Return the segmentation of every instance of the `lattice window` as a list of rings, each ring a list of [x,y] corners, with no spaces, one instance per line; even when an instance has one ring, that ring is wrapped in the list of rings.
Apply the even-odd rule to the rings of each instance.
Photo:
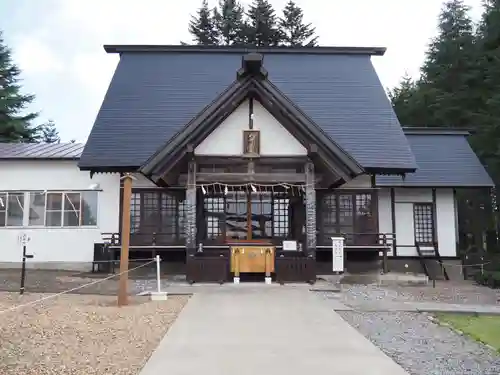
[[[346,243],[352,243],[357,238],[366,238],[368,234],[376,233],[377,227],[377,220],[372,206],[374,197],[371,192],[351,192],[339,191],[325,194],[321,199],[318,205],[318,210],[320,230],[320,235],[319,239],[321,243],[326,244],[330,242],[332,236],[336,236],[342,234],[346,234]]]
[[[433,243],[434,239],[434,213],[432,204],[422,203],[415,203],[413,207],[414,207],[414,222],[415,238],[415,242],[420,244],[424,243],[428,244]]]
[[[338,234],[337,221],[337,200],[335,194],[329,194],[323,196],[321,201],[321,205],[319,208],[321,212],[323,231],[323,241],[327,242],[333,236]]]
[[[131,200],[131,233],[136,233],[140,232],[141,216],[141,197],[139,193],[132,193]]]
[[[176,197],[162,193],[161,198],[160,212],[161,224],[160,233],[167,235],[176,236],[177,230],[177,201]]]
[[[339,224],[345,233],[347,228],[352,229],[353,225],[353,195],[348,195],[341,194],[339,197],[339,205],[338,209],[339,213]]]
[[[168,192],[154,191],[134,191],[131,197],[131,233],[151,234],[154,232],[159,235],[167,236],[173,239],[178,239],[185,238],[185,202],[179,200],[176,195]]]
[[[276,198],[275,196],[273,204],[273,227],[274,237],[279,237],[286,238],[289,233],[289,203],[290,203],[288,198]]]
[[[204,202],[205,217],[207,229],[207,233],[206,234],[208,239],[215,239],[218,237],[222,236],[222,232],[221,225],[223,224],[224,216],[224,198],[220,197],[205,197]]]

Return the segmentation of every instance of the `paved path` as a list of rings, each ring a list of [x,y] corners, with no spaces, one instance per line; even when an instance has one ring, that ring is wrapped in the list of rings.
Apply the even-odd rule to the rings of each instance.
[[[209,289],[194,295],[142,370],[141,375],[167,374],[172,375],[252,375],[266,373],[278,375],[330,374],[341,375],[408,375],[405,371],[366,339],[333,311],[331,303],[305,288],[267,286],[249,287],[241,285],[229,285],[216,289]]]

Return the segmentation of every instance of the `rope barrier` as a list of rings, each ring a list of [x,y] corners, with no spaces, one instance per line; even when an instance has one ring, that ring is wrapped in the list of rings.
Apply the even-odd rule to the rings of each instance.
[[[443,262],[438,262],[440,261],[433,259],[429,259],[443,265],[444,266],[448,266],[463,267],[461,268],[468,267],[475,267],[487,265],[493,263],[490,261],[485,263],[473,264],[467,264],[467,265],[447,263]]]
[[[0,315],[17,310],[24,307],[28,307],[36,304],[40,302],[55,298],[61,295],[73,292],[77,290],[82,289],[89,286],[94,285],[98,283],[103,282],[121,275],[125,273],[131,272],[138,269],[150,264],[156,261],[155,259],[143,264],[123,272],[106,277],[107,278],[97,280],[65,291],[56,294],[50,295],[34,301],[24,304],[17,305],[12,307],[5,310],[0,311]]]
[[[66,261],[39,261],[41,262],[32,261],[31,263],[53,264],[61,263],[66,264],[77,264],[84,263],[82,264],[101,263],[105,263],[118,262],[121,260],[117,259],[116,260],[112,260],[94,261],[74,261],[70,262]],[[154,259],[156,258],[140,258],[138,259],[129,259],[129,262],[146,261],[156,260]]]

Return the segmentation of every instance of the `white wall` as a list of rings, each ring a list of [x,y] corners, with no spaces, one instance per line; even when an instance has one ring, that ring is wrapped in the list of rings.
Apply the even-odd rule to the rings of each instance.
[[[413,203],[432,203],[432,189],[414,188],[395,188],[395,195],[396,238],[397,246],[397,256],[418,256],[415,246],[414,233],[414,226]],[[436,223],[437,239],[439,250],[441,256],[456,256],[456,224],[457,226],[456,216],[455,200],[452,188],[438,188],[436,191]],[[390,188],[381,188],[379,191],[379,228],[380,232],[392,233],[392,222]]]
[[[246,100],[230,115],[204,140],[195,148],[195,154],[200,155],[223,156],[235,156],[243,154],[243,130],[249,130],[249,101]],[[253,111],[254,109],[254,130],[260,130],[260,154],[263,156],[296,156],[307,155],[307,149],[290,134],[258,101],[254,100]]]
[[[372,187],[371,183],[371,179],[370,175],[361,175],[357,176],[353,179],[340,186],[339,189],[347,189],[365,188],[370,188]]]
[[[118,232],[119,227],[120,181],[118,174],[95,174],[92,179],[89,172],[80,171],[77,166],[77,161],[48,161],[6,161],[0,162],[0,192],[8,191],[51,190],[87,190],[91,184],[98,183],[102,190],[98,194],[98,215],[97,226],[91,227],[63,228],[51,227],[0,227],[0,263],[2,267],[17,266],[21,259],[22,250],[18,242],[18,234],[27,233],[31,239],[28,245],[28,252],[35,256],[31,263],[50,262],[58,261],[58,265],[52,264],[37,264],[47,268],[53,268],[88,269],[89,265],[81,262],[92,262],[94,243],[101,241],[101,232]]]

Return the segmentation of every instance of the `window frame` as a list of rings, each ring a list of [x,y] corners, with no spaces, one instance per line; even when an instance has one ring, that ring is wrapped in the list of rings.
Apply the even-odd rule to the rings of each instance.
[[[413,217],[414,239],[415,245],[433,245],[436,240],[435,211],[434,204],[429,202],[414,202],[413,205]],[[431,241],[419,241],[418,238],[420,237],[424,238],[429,234],[427,233],[421,234],[420,231],[428,231],[430,228],[423,228],[418,226],[417,224],[419,221],[417,220],[418,208],[421,208],[421,213],[425,212],[430,214],[430,225]],[[423,223],[424,225],[428,225],[428,223]]]
[[[0,215],[4,215],[4,224],[0,225],[0,229],[23,228],[29,229],[46,228],[54,229],[55,228],[99,228],[99,191],[93,190],[40,190],[22,190],[0,191],[0,196],[2,199],[5,207],[0,207]],[[67,212],[65,204],[66,194],[79,194],[80,206],[78,211],[79,217],[77,226],[72,226],[64,225],[64,213]],[[23,213],[22,225],[8,225],[9,196],[17,194],[22,195]],[[83,224],[84,193],[92,192],[96,194],[95,218],[96,224]],[[32,207],[31,198],[36,194],[44,194],[44,200],[43,224],[30,224],[30,211]],[[48,194],[58,194],[62,199],[61,210],[47,210]],[[47,213],[60,213],[61,225],[57,225],[51,226],[47,225]],[[68,210],[72,212],[73,210]]]
[[[32,191],[26,192],[27,197],[25,199],[27,203],[26,208],[27,206],[27,214],[26,212],[27,219],[26,226],[30,228],[42,228],[47,227],[46,222],[47,200],[47,193],[42,190],[35,190],[37,191]],[[44,203],[43,220],[43,224],[32,224],[31,225],[30,220],[31,200],[32,193],[33,194],[43,194],[44,198]]]
[[[15,190],[10,191],[0,191],[0,195],[3,195],[2,199],[3,201],[4,207],[0,207],[0,211],[4,216],[4,225],[1,225],[0,228],[21,228],[25,226],[26,214],[26,192]],[[23,214],[22,221],[21,225],[8,225],[9,200],[9,195],[20,195],[24,195],[22,200],[23,204]]]
[[[47,191],[45,195],[46,195],[45,206],[45,228],[65,228],[69,229],[74,228],[97,228],[99,225],[99,192],[94,190],[69,190],[65,191]],[[82,213],[83,209],[83,201],[84,203],[83,194],[87,192],[95,192],[97,195],[96,220],[96,224],[83,224],[83,217]],[[74,212],[66,208],[66,199],[68,194],[79,194],[78,225],[75,226],[71,225],[65,225],[64,217],[66,212]],[[60,194],[62,199],[61,210],[47,210],[47,198],[48,194]],[[60,213],[61,225],[49,226],[47,224],[47,213],[56,213]]]

